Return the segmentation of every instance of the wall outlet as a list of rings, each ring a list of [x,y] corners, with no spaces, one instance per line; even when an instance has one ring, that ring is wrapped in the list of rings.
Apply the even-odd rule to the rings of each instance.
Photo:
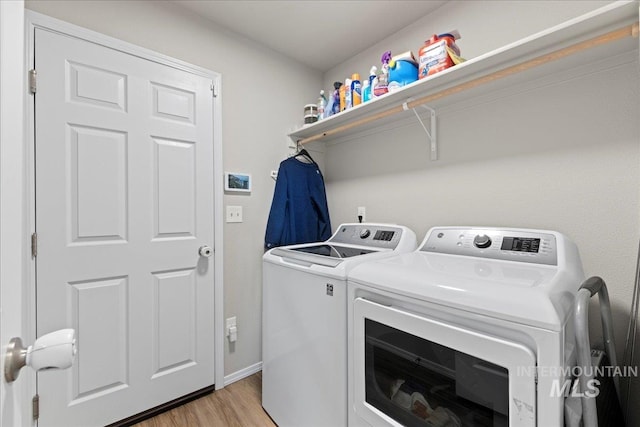
[[[229,223],[239,223],[243,222],[243,210],[242,206],[227,206],[226,209],[226,222]]]
[[[236,342],[237,338],[237,325],[236,318],[234,315],[233,317],[227,318],[226,321],[226,325],[225,329],[226,331],[226,335],[228,338],[230,342]]]
[[[366,222],[366,207],[365,207],[362,206],[357,208],[357,215],[360,222]]]

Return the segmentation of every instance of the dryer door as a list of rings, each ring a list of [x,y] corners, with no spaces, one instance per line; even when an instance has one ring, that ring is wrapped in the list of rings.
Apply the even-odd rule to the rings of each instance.
[[[395,307],[382,305],[358,297],[354,302],[353,335],[353,381],[354,405],[357,416],[372,425],[412,426],[437,425],[466,426],[535,426],[535,354],[523,345],[440,321]]]

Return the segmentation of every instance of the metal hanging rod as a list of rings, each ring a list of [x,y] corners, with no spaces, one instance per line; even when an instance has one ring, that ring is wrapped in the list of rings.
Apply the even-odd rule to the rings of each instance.
[[[455,94],[519,73],[574,54],[582,51],[629,37],[638,37],[640,29],[639,22],[635,23],[607,33],[575,44],[537,57],[523,62],[471,80],[429,95],[413,100],[407,101],[383,111],[311,136],[296,141],[300,144],[305,144],[323,139],[346,131],[402,112],[407,109],[412,109]]]

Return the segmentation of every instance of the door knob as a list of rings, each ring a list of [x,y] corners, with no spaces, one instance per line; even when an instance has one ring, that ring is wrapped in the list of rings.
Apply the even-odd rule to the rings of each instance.
[[[205,257],[211,257],[213,253],[213,252],[212,248],[206,245],[199,247],[199,255]]]
[[[20,370],[24,365],[29,366],[36,371],[48,369],[66,369],[72,365],[76,350],[75,329],[62,329],[45,335],[37,339],[33,345],[25,348],[22,343],[21,339],[17,337],[11,339],[5,354],[5,367],[4,372],[5,380],[9,383],[17,379]]]

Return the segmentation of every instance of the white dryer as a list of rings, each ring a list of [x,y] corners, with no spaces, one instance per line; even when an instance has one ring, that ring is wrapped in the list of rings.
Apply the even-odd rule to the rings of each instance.
[[[347,425],[347,275],[357,264],[416,250],[416,237],[414,232],[404,226],[368,223],[364,224],[342,224],[327,242],[288,246],[271,249],[263,256],[263,268],[262,407],[280,427],[327,426],[338,427]]]
[[[585,278],[576,246],[559,232],[533,230],[463,227],[438,227],[430,230],[417,251],[359,265],[349,274],[349,425],[394,426],[464,426],[563,427],[563,402],[575,356],[572,315],[576,293]]]

